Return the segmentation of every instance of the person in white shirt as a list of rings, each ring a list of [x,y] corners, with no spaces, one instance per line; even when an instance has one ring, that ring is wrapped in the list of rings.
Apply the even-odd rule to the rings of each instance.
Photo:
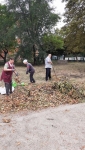
[[[48,79],[51,80],[51,73],[52,63],[51,58],[51,54],[47,54],[49,55],[45,58],[45,65],[46,73],[46,77],[45,78],[47,82]]]

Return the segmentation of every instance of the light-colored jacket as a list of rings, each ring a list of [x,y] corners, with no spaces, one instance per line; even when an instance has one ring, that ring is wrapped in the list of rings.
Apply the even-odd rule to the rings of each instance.
[[[52,62],[50,57],[48,55],[45,59],[45,68],[52,68],[52,66],[51,62]]]

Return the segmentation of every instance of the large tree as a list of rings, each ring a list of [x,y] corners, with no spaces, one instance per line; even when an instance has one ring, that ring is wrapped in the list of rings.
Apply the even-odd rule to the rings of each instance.
[[[65,20],[66,24],[63,28],[63,29],[65,32],[65,46],[67,47],[68,53],[85,53],[85,0],[64,0],[62,1],[66,2],[65,15]]]
[[[0,58],[1,56],[4,61],[4,64],[6,62],[6,58],[8,53],[8,51],[13,49],[14,41],[13,37],[11,35],[12,27],[14,23],[13,13],[10,13],[8,10],[6,5],[0,5]]]
[[[59,49],[60,50],[63,50],[64,49],[63,45],[64,47],[64,42],[63,38],[59,35],[58,35],[57,31],[56,33],[53,34],[53,33],[47,35],[46,33],[43,37],[43,41],[42,39],[43,43],[43,46],[46,52],[49,52],[53,54],[58,54]]]
[[[53,8],[50,7],[49,2],[53,1],[51,0],[16,0],[8,0],[7,3],[7,4],[9,11],[14,13],[15,15],[16,22],[15,31],[15,35],[17,35],[17,37],[21,39],[20,51],[18,51],[19,55],[26,58],[30,58],[31,55],[32,57],[33,51],[35,54],[36,48],[35,44],[36,45],[37,45],[39,53],[42,48],[42,46],[41,37],[42,37],[44,33],[46,33],[50,32],[53,27],[55,26],[59,19],[59,16],[53,12]]]

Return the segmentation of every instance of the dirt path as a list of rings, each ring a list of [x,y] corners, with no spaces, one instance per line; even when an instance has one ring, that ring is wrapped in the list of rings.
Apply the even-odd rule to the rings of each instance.
[[[0,150],[85,150],[85,103],[81,103],[83,104],[70,105],[60,106],[56,108],[49,108],[41,111],[33,112],[21,112],[14,114],[0,115]],[[12,120],[8,123],[3,123],[3,118]]]

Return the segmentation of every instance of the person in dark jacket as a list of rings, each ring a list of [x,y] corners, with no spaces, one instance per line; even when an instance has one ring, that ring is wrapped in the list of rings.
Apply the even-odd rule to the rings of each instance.
[[[26,74],[30,73],[30,81],[31,83],[35,83],[35,81],[33,77],[33,76],[35,72],[35,70],[31,63],[28,63],[28,62],[27,59],[23,60],[23,63],[27,65],[27,67]]]
[[[6,92],[7,97],[11,92],[12,94],[12,75],[15,70],[14,63],[14,59],[10,58],[10,60],[9,61],[5,63],[4,68],[1,75],[1,79],[0,80],[3,80],[5,84]]]

